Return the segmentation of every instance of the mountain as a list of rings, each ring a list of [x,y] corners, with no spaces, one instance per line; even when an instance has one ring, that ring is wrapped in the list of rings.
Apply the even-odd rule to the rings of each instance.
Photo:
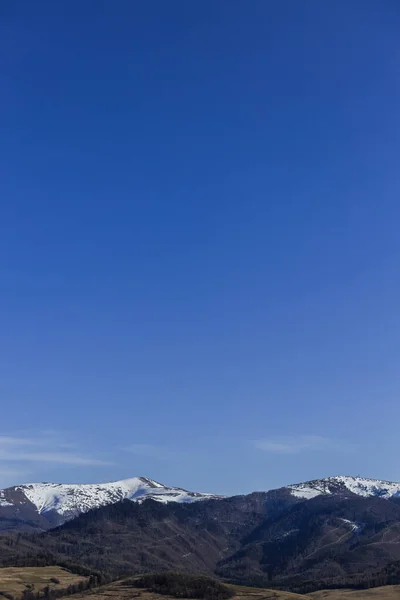
[[[141,503],[125,500],[88,511],[56,528],[39,534],[0,537],[0,566],[42,566],[48,564],[78,564],[115,577],[154,571],[174,570],[215,575],[237,584],[283,589],[307,593],[316,589],[381,585],[385,583],[400,583],[400,505],[390,499],[360,496],[350,493],[346,495],[322,494],[308,500],[297,499],[284,490],[260,494],[188,503],[161,503],[150,499]]]
[[[184,503],[216,497],[211,494],[201,494],[174,487],[169,487],[144,477],[136,477],[125,480],[101,484],[71,484],[39,483],[25,484],[8,488],[0,491],[0,528],[5,529],[14,528],[7,526],[12,522],[18,529],[18,523],[26,528],[36,528],[47,529],[61,524],[89,510],[109,504],[113,504],[124,499],[140,502],[148,498],[164,503],[169,502],[175,502]]]
[[[190,572],[213,573],[219,561],[231,555],[240,548],[240,540],[251,533],[255,526],[261,523],[264,517],[264,510],[257,497],[252,496],[187,503],[161,503],[150,499],[141,503],[125,500],[88,511],[56,528],[39,534],[20,534],[15,538],[0,537],[0,566],[12,566],[39,565],[70,562],[84,565],[115,576],[124,576],[137,572],[181,569]]]
[[[275,490],[225,498],[219,498],[167,487],[146,478],[138,478],[110,484],[73,486],[52,484],[35,484],[13,487],[0,493],[1,511],[10,511],[7,517],[1,512],[3,529],[25,531],[17,536],[0,536],[0,564],[5,566],[71,563],[82,565],[117,576],[147,571],[176,570],[214,574],[236,583],[281,588],[307,593],[312,590],[331,587],[380,585],[384,583],[400,583],[400,484],[357,477],[337,476],[288,486]],[[31,535],[28,531],[49,530]]]
[[[145,477],[135,477],[125,480],[100,484],[72,484],[40,483],[24,484],[0,490],[0,530],[13,530],[17,529],[32,530],[45,530],[59,525],[89,510],[118,502],[125,499],[141,502],[146,499],[152,499],[162,503],[171,502],[185,503],[219,497],[215,495],[192,492],[176,487],[167,486]],[[268,503],[269,507],[276,505],[284,506],[300,501],[309,500],[321,495],[346,496],[378,497],[400,501],[400,483],[396,483],[366,478],[346,476],[336,476],[287,486],[280,489],[257,493],[259,503]]]
[[[323,479],[314,480],[302,483],[287,486],[286,488],[294,497],[302,499],[310,499],[320,495],[341,495],[352,494],[364,497],[379,497],[387,499],[395,497],[400,497],[400,483],[350,476],[336,476]]]
[[[366,497],[351,493],[335,495],[328,493],[290,505],[278,514],[268,516],[246,536],[241,541],[240,549],[217,564],[217,574],[235,582],[250,582],[260,585],[272,585],[305,593],[319,588],[363,585],[374,578],[373,572],[400,560],[400,505],[392,500],[374,496]],[[397,574],[394,583],[400,583],[400,578]]]

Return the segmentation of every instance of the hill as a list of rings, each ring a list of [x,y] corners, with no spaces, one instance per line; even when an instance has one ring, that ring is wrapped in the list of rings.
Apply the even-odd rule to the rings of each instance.
[[[89,578],[75,574],[59,566],[47,566],[45,567],[26,567],[22,568],[18,567],[0,568],[0,597],[6,598],[10,596],[15,598],[19,598],[28,590],[33,593],[37,593],[46,588],[59,591],[68,588],[68,586],[75,585],[86,582]]]
[[[132,600],[133,596],[137,600],[175,600],[176,596],[165,594],[160,594],[146,588],[133,588],[129,581],[123,580],[114,582],[91,591],[90,594],[90,600],[109,600],[114,598],[120,600]],[[232,598],[240,600],[310,600],[309,597],[282,591],[230,585],[228,587],[232,592]],[[83,599],[87,600],[88,593],[84,593],[73,597],[77,600]]]
[[[315,600],[398,600],[400,597],[400,586],[389,586],[378,587],[365,590],[353,590],[349,589],[331,590],[321,590],[310,594],[310,597]]]

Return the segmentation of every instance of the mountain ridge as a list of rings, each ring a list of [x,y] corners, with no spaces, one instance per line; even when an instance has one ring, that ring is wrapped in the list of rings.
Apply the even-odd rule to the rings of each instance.
[[[15,518],[21,521],[36,521],[39,528],[45,529],[51,527],[57,526],[90,510],[94,509],[126,499],[137,502],[150,498],[158,502],[165,503],[171,502],[186,503],[207,499],[216,498],[216,495],[189,491],[182,488],[164,485],[154,480],[144,477],[134,477],[132,478],[98,484],[69,484],[45,482],[20,484],[0,490],[0,518]]]
[[[332,587],[369,587],[386,583],[400,583],[400,503],[383,498],[326,494],[307,500],[298,500],[287,493],[264,495],[255,494],[187,503],[162,503],[150,499],[141,503],[125,500],[90,510],[56,528],[37,534],[22,533],[17,536],[0,536],[0,566],[39,566],[59,564],[74,564],[107,574],[113,578],[153,571],[182,571],[215,575],[233,583],[305,592]]]
[[[39,483],[27,483],[13,486],[0,490],[0,529],[10,529],[8,522],[12,523],[11,530],[29,523],[28,527],[44,530],[60,525],[88,511],[126,499],[140,503],[149,499],[164,503],[174,502],[187,503],[203,500],[218,499],[224,497],[209,493],[192,492],[180,487],[168,486],[146,477],[141,476],[110,482],[95,484],[74,484],[43,482]],[[400,499],[400,483],[357,476],[346,476],[338,475],[284,486],[280,488],[252,493],[258,495],[260,503],[270,502],[275,498],[277,502],[291,503],[310,500],[319,496],[360,496],[365,498],[379,497],[385,499]],[[250,495],[240,495],[244,498]]]
[[[126,498],[83,512],[59,525],[43,518],[56,514],[52,510],[35,515],[38,520],[21,532],[21,521],[9,519],[7,524],[19,535],[0,536],[0,564],[4,566],[42,565],[68,563],[79,564],[116,577],[152,571],[175,570],[216,575],[234,583],[289,589],[303,592],[330,587],[367,586],[385,583],[400,583],[400,498],[397,494],[398,484],[363,478],[336,476],[268,491],[223,498],[203,498],[201,502],[157,501],[149,495],[156,489],[164,495],[163,485],[146,480],[151,492],[141,501],[132,501]]]
[[[396,482],[363,477],[359,476],[348,476],[338,475],[330,477],[312,480],[286,486],[295,496],[299,498],[310,499],[319,495],[328,494],[338,494],[346,491],[360,496],[369,497],[377,496],[388,499],[389,498],[400,496],[400,482]]]

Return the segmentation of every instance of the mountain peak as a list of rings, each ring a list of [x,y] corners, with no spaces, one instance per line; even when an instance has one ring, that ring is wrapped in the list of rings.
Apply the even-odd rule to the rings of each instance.
[[[38,527],[44,529],[61,524],[87,511],[124,500],[129,500],[140,503],[147,499],[151,499],[166,504],[171,502],[188,503],[201,500],[221,498],[215,495],[189,491],[185,489],[166,485],[144,476],[140,476],[110,482],[95,484],[72,484],[45,482],[37,483],[28,483],[11,487],[0,491],[0,513],[6,520],[15,519],[24,523],[34,523]],[[389,499],[400,495],[400,483],[355,476],[336,475],[335,476],[298,483],[276,490],[263,493],[267,497],[278,492],[290,493],[292,500],[302,501],[325,495],[350,498],[356,496]]]
[[[167,486],[146,477],[133,477],[127,479],[105,483],[95,484],[71,484],[44,482],[40,483],[30,483],[14,486],[0,491],[0,506],[10,511],[10,507],[18,506],[18,510],[25,506],[27,510],[52,521],[52,523],[59,524],[89,510],[126,499],[139,502],[149,498],[163,503],[174,502],[185,503],[215,497],[214,495],[188,491],[181,488]]]
[[[345,476],[340,475],[286,486],[292,495],[298,498],[309,499],[321,495],[335,494],[338,495],[349,494],[367,497],[376,497],[389,498],[400,495],[400,483],[368,478],[357,476]]]

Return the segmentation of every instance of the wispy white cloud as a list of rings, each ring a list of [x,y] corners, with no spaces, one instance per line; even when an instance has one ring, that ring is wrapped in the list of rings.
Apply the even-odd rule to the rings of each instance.
[[[25,474],[25,471],[23,471],[16,469],[11,469],[7,467],[0,467],[0,476],[3,478],[14,478]]]
[[[22,451],[13,452],[0,450],[0,461],[26,462],[24,461],[33,462],[43,462],[65,464],[80,466],[101,466],[114,464],[112,462],[90,457],[82,456],[70,453],[34,452],[20,452]]]
[[[26,438],[22,437],[16,437],[10,436],[0,435],[0,448],[5,447],[25,446],[29,446],[42,445],[43,441],[39,439]]]
[[[33,446],[57,448],[76,449],[77,445],[75,442],[65,441],[60,433],[57,434],[53,431],[49,432],[39,432],[37,437],[27,436],[20,436],[0,435],[0,449],[4,448],[19,447],[29,447]]]
[[[67,442],[60,436],[57,437],[53,431],[51,435],[43,433],[37,437],[31,436],[20,436],[0,435],[0,474],[3,463],[17,462],[23,465],[26,463],[30,464],[32,469],[32,463],[52,463],[76,466],[102,466],[114,464],[112,462],[83,454],[71,450],[76,448],[76,445]]]
[[[0,488],[3,488],[16,483],[16,482],[20,482],[26,480],[30,473],[29,469],[22,469],[18,468],[16,469],[7,467],[7,466],[0,465]]]
[[[268,453],[281,454],[298,454],[307,451],[343,451],[350,450],[352,446],[344,441],[316,435],[300,435],[296,436],[290,436],[270,437],[252,441],[254,448]]]

